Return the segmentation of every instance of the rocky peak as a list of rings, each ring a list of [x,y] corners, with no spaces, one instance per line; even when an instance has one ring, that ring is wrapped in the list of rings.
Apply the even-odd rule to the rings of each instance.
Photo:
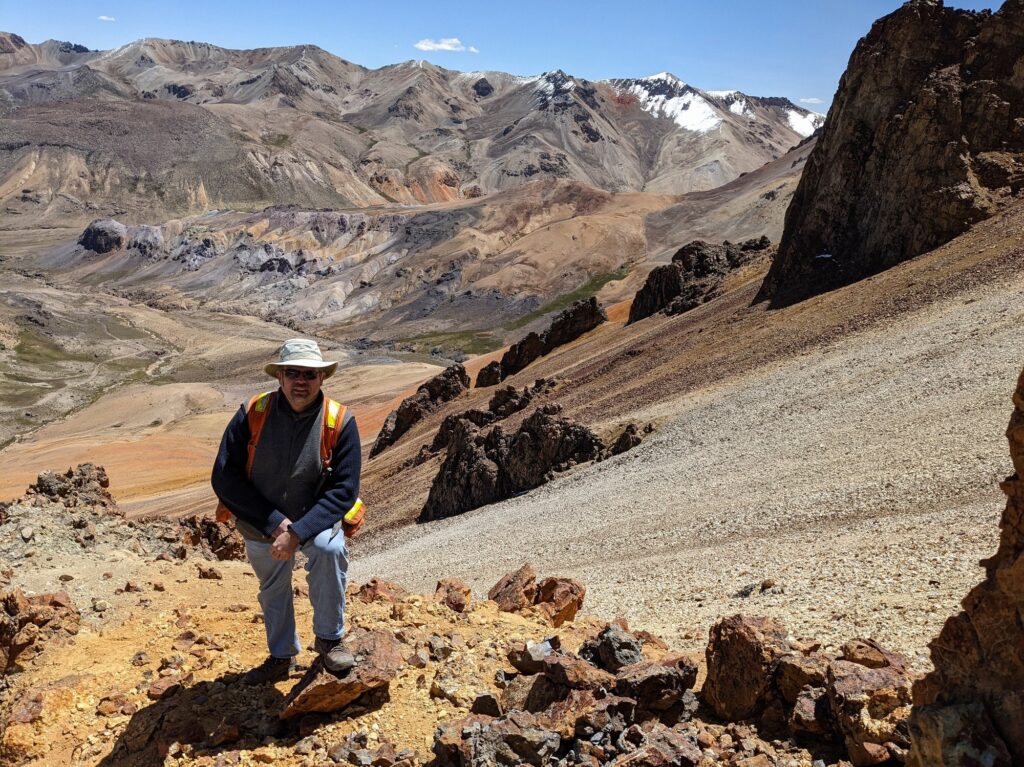
[[[1024,55],[1024,4],[1012,1],[995,14],[954,10],[935,2],[912,2],[876,22],[867,36],[858,43],[839,87],[830,118],[809,160],[789,210],[778,254],[760,295],[781,305],[858,280],[937,247],[997,212],[1024,188],[1024,135],[1017,125],[1024,112],[1024,100],[1013,73],[1017,61]]]

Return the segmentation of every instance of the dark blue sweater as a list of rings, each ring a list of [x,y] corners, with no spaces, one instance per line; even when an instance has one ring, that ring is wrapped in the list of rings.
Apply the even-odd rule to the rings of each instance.
[[[262,494],[246,474],[250,433],[245,405],[242,405],[226,428],[212,472],[211,481],[215,494],[239,520],[269,536],[287,516],[292,520],[292,528],[302,544],[340,522],[346,512],[352,508],[359,493],[359,478],[361,467],[361,453],[359,435],[354,418],[348,418],[342,429],[332,455],[332,474],[319,498],[291,499],[288,510],[283,510]],[[294,414],[280,390],[274,398],[274,407],[282,409],[281,415]],[[295,467],[281,462],[279,466],[283,477],[290,477]],[[323,394],[312,409],[319,413],[323,405]],[[295,419],[296,428],[302,428],[302,420]],[[267,465],[267,461],[258,461],[256,468]],[[260,446],[263,442],[265,431],[261,433]],[[319,433],[319,420],[314,427]]]

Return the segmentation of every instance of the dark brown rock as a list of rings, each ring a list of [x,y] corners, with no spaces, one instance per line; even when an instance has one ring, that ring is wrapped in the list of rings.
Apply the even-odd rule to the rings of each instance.
[[[770,248],[770,241],[765,237],[734,244],[727,241],[718,246],[699,240],[686,244],[673,255],[671,263],[654,269],[650,272],[644,285],[636,294],[631,305],[627,325],[665,310],[671,315],[688,311],[718,295],[721,284],[729,273],[749,262],[758,254]]]
[[[644,643],[628,631],[613,623],[605,626],[595,638],[584,642],[580,649],[580,656],[599,667],[613,673],[617,672],[622,668],[639,662],[643,659],[642,648]]]
[[[987,578],[968,593],[962,602],[963,611],[948,620],[930,647],[934,670],[915,684],[913,693],[914,709],[910,727],[915,739],[907,763],[912,766],[967,764],[956,760],[959,749],[944,749],[954,731],[976,733],[996,731],[991,740],[976,742],[980,751],[984,741],[995,760],[1006,750],[1014,764],[1024,763],[1024,654],[1020,651],[1024,638],[1020,617],[1024,612],[1024,480],[1024,373],[1020,374],[1013,397],[1014,409],[1006,432],[1015,473],[1000,484],[1007,500],[1000,524],[1000,541],[995,555],[983,561]],[[1023,9],[1019,3],[1013,3],[1013,13]],[[935,761],[937,751],[942,751],[942,761]],[[954,710],[943,713],[944,706]]]
[[[246,557],[244,540],[232,523],[220,523],[210,516],[192,515],[179,520],[182,543],[192,548],[199,549],[208,559],[227,560],[244,560]]]
[[[78,243],[86,249],[102,254],[124,247],[128,234],[127,227],[114,219],[97,219],[90,223],[79,238]]]
[[[548,354],[554,349],[576,339],[595,328],[607,320],[607,316],[594,297],[588,299],[577,301],[554,318],[550,326],[542,333],[531,332],[507,350],[499,363],[491,363],[478,374],[477,387],[493,385],[521,371],[538,358]]]
[[[826,686],[833,717],[846,745],[853,767],[864,767],[885,762],[895,757],[910,745],[906,734],[907,726],[906,720],[910,713],[912,679],[906,671],[891,666],[872,668],[848,661],[836,660],[829,665]]]
[[[496,385],[500,383],[502,379],[501,372],[501,362],[496,360],[489,363],[479,371],[475,384],[476,389]]]
[[[472,599],[470,587],[459,579],[453,578],[446,578],[439,581],[435,590],[434,599],[458,613],[464,613],[468,608]]]
[[[559,637],[552,637],[541,642],[518,642],[513,645],[508,654],[508,658],[513,667],[524,674],[536,674],[542,672],[545,658],[560,647]]]
[[[518,710],[536,713],[548,710],[554,703],[565,700],[571,692],[568,688],[555,682],[543,673],[528,675],[519,675],[510,680],[499,696],[502,711],[508,712]]]
[[[829,658],[819,653],[804,654],[799,652],[791,652],[783,655],[778,658],[775,678],[776,684],[783,699],[788,705],[793,705],[804,688],[809,686],[817,688],[824,687]]]
[[[776,661],[787,649],[785,628],[772,619],[736,615],[721,620],[711,628],[709,643],[706,650],[707,678],[703,687],[704,698],[719,717],[731,721],[750,719],[759,715],[775,696],[773,680]]]
[[[651,712],[665,712],[680,702],[685,692],[692,688],[696,680],[697,668],[694,664],[682,665],[668,665],[655,661],[642,661],[620,669],[616,676],[614,691],[618,695],[636,700],[638,708]]]
[[[355,596],[365,602],[385,601],[393,603],[402,600],[410,593],[400,585],[374,577],[356,590]]]
[[[544,674],[556,684],[570,689],[585,690],[596,690],[601,689],[612,690],[615,686],[615,677],[580,658],[570,655],[554,653],[545,657],[544,662]]]
[[[532,489],[550,480],[555,474],[579,463],[596,459],[602,454],[604,447],[599,438],[586,426],[558,415],[560,407],[549,404],[537,408],[512,436],[496,425],[485,433],[463,418],[453,424],[446,457],[432,484],[427,501],[417,520],[423,522],[455,515],[511,496],[516,493]]]
[[[796,695],[788,724],[790,731],[796,735],[821,737],[831,733],[834,725],[829,698],[824,687],[815,687],[807,686],[800,690]]]
[[[1005,742],[995,728],[983,704],[978,702],[967,704],[915,706],[910,722],[910,735],[912,744],[906,763],[918,767],[970,767],[974,765],[987,765],[993,767],[1011,767],[1019,762],[1015,761],[1008,750]]]
[[[488,592],[488,598],[496,602],[501,610],[507,612],[516,612],[532,605],[537,592],[536,581],[536,575],[529,563],[525,563],[522,567],[503,576]]]
[[[586,592],[586,587],[579,581],[563,577],[549,577],[541,581],[538,587],[535,600],[553,627],[560,627],[563,623],[573,620],[582,606]]]
[[[103,467],[84,462],[62,474],[50,471],[39,473],[36,483],[29,486],[24,500],[31,500],[36,496],[60,504],[69,509],[83,507],[116,510],[116,502],[109,492],[109,479]]]
[[[1018,86],[1016,63],[1024,53],[1024,5],[1009,1],[995,14],[965,12],[925,0],[915,0],[876,22],[854,51],[816,145],[809,158],[789,208],[778,252],[760,295],[780,305],[855,281],[941,245],[996,212],[1024,187],[1024,137],[1018,123],[1024,115],[1024,94]]]
[[[78,633],[81,617],[65,591],[26,597],[19,587],[7,592],[0,590],[0,676],[18,671],[22,664],[31,660],[43,652],[48,643],[64,641],[68,637]]]
[[[845,642],[840,651],[840,659],[859,664],[871,668],[883,668],[889,666],[902,670],[906,670],[909,664],[907,658],[900,654],[887,650],[874,640],[868,639],[856,639]]]
[[[414,395],[407,398],[387,418],[370,452],[370,458],[374,457],[396,442],[417,423],[445,403],[454,399],[469,388],[470,383],[464,367],[460,364],[454,364],[420,386]]]
[[[401,645],[388,631],[355,629],[344,637],[344,647],[356,657],[356,665],[343,676],[339,677],[324,670],[321,663],[317,661],[289,693],[282,705],[280,716],[286,719],[312,712],[328,713],[342,710],[368,692],[387,687],[403,664]]]
[[[441,727],[435,737],[434,750],[436,767],[471,767],[475,765],[506,765],[513,767],[526,764],[542,767],[557,753],[561,745],[561,737],[555,732],[543,728],[534,715],[524,712],[513,712],[506,717],[495,719],[481,715],[474,715]]]

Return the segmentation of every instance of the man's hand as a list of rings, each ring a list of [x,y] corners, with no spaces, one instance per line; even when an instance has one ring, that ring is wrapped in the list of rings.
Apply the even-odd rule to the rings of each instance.
[[[270,554],[273,559],[282,561],[287,560],[294,556],[295,552],[299,546],[299,541],[297,537],[289,532],[290,521],[285,519],[274,532],[274,540],[270,549]]]

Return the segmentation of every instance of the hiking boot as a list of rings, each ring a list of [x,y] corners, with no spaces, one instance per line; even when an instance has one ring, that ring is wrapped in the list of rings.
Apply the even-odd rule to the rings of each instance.
[[[241,683],[248,685],[259,685],[284,680],[299,670],[298,665],[294,657],[284,658],[279,658],[269,655],[261,664],[251,669],[242,676]]]
[[[355,664],[355,659],[353,655],[345,650],[340,639],[328,640],[317,637],[314,644],[315,651],[321,656],[325,668],[332,673],[340,673],[350,670]]]

